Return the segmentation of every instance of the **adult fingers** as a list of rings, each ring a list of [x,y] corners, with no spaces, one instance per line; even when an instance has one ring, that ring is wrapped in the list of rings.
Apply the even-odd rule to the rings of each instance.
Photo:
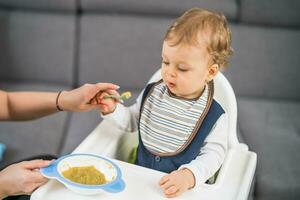
[[[39,185],[46,183],[49,180],[46,178],[38,171],[33,170],[33,171],[28,170],[26,173],[25,180],[26,184],[31,187],[31,186],[36,184]]]
[[[86,98],[89,102],[90,104],[91,99],[94,98],[98,95],[102,93],[102,91],[109,90],[115,90],[119,88],[120,87],[116,85],[111,83],[99,83],[95,84],[85,84],[86,88],[88,88],[88,93],[86,94]]]
[[[33,160],[31,161],[24,161],[20,163],[26,168],[29,169],[35,169],[39,168],[46,167],[53,161],[51,160]]]
[[[121,95],[115,90],[109,90],[111,89],[104,91],[106,92],[110,95],[114,95],[119,97]]]
[[[97,95],[98,103],[104,105],[109,105],[113,103],[111,102],[114,102],[118,100],[119,99],[114,97],[116,96],[117,98],[117,95],[112,95],[112,97],[110,98],[105,98],[111,96],[106,90],[105,92],[102,92],[98,97]]]
[[[119,86],[111,83],[96,83],[96,84],[98,88],[98,90],[103,91],[103,90],[107,90],[112,89],[110,90],[115,90],[121,88]]]
[[[26,195],[30,195],[31,194],[39,187],[45,184],[47,182],[45,181],[43,182],[36,182],[31,184],[30,187],[29,187],[24,191]]]
[[[95,97],[91,99],[89,103],[89,104],[93,105],[97,105],[97,101],[99,101],[95,98],[97,97]]]

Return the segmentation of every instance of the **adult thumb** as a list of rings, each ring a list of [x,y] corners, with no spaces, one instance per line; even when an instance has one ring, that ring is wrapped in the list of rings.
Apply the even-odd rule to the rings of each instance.
[[[37,169],[41,168],[46,167],[52,162],[54,161],[52,160],[42,160],[41,159],[37,160],[25,161],[22,162],[25,168],[33,170],[31,169]]]

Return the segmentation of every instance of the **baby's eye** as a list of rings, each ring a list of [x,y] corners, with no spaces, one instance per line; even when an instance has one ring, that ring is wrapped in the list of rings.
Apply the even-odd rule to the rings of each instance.
[[[165,65],[169,65],[170,63],[166,61],[162,61],[163,64]]]
[[[189,69],[178,68],[179,71],[183,72],[187,72],[188,70]]]

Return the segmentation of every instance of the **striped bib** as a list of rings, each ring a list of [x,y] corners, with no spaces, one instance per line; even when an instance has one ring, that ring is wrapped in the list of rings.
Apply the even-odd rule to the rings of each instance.
[[[156,153],[174,153],[185,144],[193,132],[196,124],[206,107],[209,93],[209,87],[206,86],[203,93],[198,99],[190,100],[174,97],[168,90],[165,84],[162,81],[160,84],[156,85],[151,93],[146,100],[144,104],[140,119],[140,133],[143,144],[150,151]]]

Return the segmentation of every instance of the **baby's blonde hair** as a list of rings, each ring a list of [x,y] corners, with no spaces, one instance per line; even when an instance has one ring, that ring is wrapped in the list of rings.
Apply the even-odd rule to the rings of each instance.
[[[229,27],[228,29],[227,21],[224,15],[217,13],[198,8],[194,8],[187,11],[172,24],[167,31],[164,40],[168,42],[171,46],[182,45],[188,45],[197,46],[199,43],[199,37],[205,41],[207,46],[207,50],[211,58],[211,64],[218,64],[222,68],[227,66],[230,55],[232,55],[233,51],[231,47],[231,33]]]

